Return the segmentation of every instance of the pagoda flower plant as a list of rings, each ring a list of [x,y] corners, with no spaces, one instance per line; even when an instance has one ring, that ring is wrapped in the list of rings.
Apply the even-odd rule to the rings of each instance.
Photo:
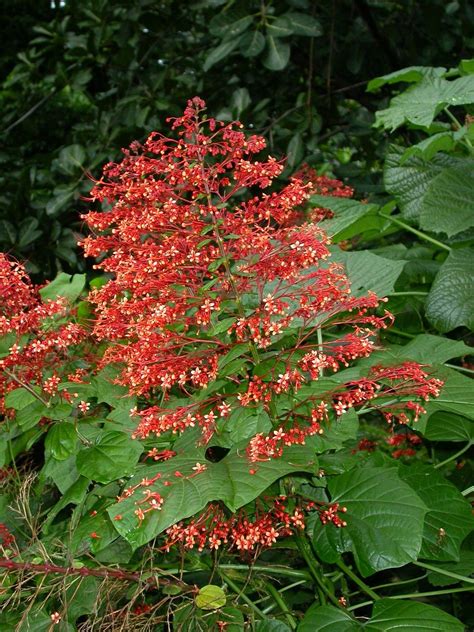
[[[3,254],[0,259],[1,392],[5,443],[9,446],[4,465],[10,465],[35,445],[44,445],[45,461],[38,480],[42,489],[58,488],[39,536],[46,548],[59,534],[69,516],[62,513],[70,502],[74,510],[68,551],[81,561],[81,576],[96,577],[102,557],[121,543],[130,550],[127,572],[114,580],[130,581],[131,565],[138,569],[146,551],[147,568],[185,567],[189,554],[219,595],[215,607],[204,599],[206,585],[186,587],[186,571],[162,600],[146,598],[146,610],[164,617],[182,599],[181,610],[188,613],[225,610],[226,592],[240,589],[218,563],[227,556],[250,568],[277,547],[289,546],[295,565],[307,564],[309,581],[315,581],[317,607],[345,608],[344,583],[329,589],[320,564],[336,564],[350,580],[364,584],[342,559],[350,551],[361,576],[413,562],[421,551],[426,506],[414,487],[401,476],[387,451],[376,454],[370,441],[357,449],[359,419],[367,419],[396,445],[422,443],[416,428],[427,401],[438,396],[443,385],[429,367],[411,361],[382,360],[380,333],[393,323],[382,296],[353,294],[345,268],[331,259],[330,240],[318,223],[329,211],[311,208],[311,194],[351,197],[352,189],[303,167],[284,186],[279,182],[285,163],[267,155],[265,139],[244,133],[241,123],[222,123],[207,116],[205,102],[194,97],[179,118],[170,119],[171,135],[153,132],[144,143],[133,142],[120,163],[108,163],[90,193],[91,211],[83,217],[89,235],[80,244],[97,273],[87,294],[82,275],[64,276],[39,289],[28,279],[23,266]],[[20,537],[3,550],[10,569],[35,571],[33,545]],[[234,616],[261,619],[260,608],[243,614]],[[54,616],[67,617],[57,599]],[[372,540],[361,542],[364,529]],[[379,521],[373,525],[370,506]],[[294,616],[285,618],[293,630]]]

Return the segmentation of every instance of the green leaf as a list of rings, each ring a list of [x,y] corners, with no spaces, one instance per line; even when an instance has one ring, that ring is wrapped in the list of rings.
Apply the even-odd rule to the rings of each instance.
[[[69,185],[58,185],[53,191],[54,196],[47,202],[46,207],[46,214],[49,216],[55,216],[62,209],[72,200],[76,193],[76,187]]]
[[[424,437],[431,441],[472,442],[474,443],[474,422],[466,417],[445,411],[432,413],[426,421],[423,433]],[[419,429],[417,424],[416,430]]]
[[[16,242],[17,232],[15,226],[10,222],[4,219],[0,219],[0,242],[5,243],[12,245]]]
[[[363,469],[355,469],[337,476],[330,480],[328,485],[332,500],[347,508],[345,518],[347,525],[341,532],[344,550],[352,550],[359,570],[365,576],[384,569],[398,567],[416,559],[421,548],[423,529],[423,519],[427,509],[417,494],[399,478],[395,469],[390,467],[369,467],[365,465]]]
[[[47,417],[49,410],[40,400],[35,400],[26,406],[20,409],[15,416],[15,420],[22,429],[24,431],[31,429],[40,421],[42,417]]]
[[[452,250],[436,277],[426,300],[426,315],[431,324],[440,332],[445,333],[463,325],[468,327],[473,331],[474,327],[474,250],[469,247],[456,250]]]
[[[289,12],[284,14],[284,17],[288,19],[294,34],[309,37],[317,37],[322,35],[322,28],[319,22],[309,14],[297,12]]]
[[[405,152],[405,148],[394,145],[390,145],[385,161],[384,170],[384,183],[388,192],[394,195],[405,219],[415,219],[419,217],[422,201],[431,181],[446,168],[463,162],[461,159],[443,154],[436,154],[429,162],[415,155],[401,162]]]
[[[462,549],[459,562],[450,562],[435,564],[441,571],[445,570],[467,578],[472,578],[474,575],[474,551]],[[445,586],[459,583],[461,580],[442,574],[442,572],[430,571],[427,578],[431,585],[436,586]]]
[[[292,137],[288,144],[287,149],[287,162],[289,167],[293,169],[301,160],[304,154],[304,148],[303,141],[302,137],[300,133],[295,133]]]
[[[81,171],[86,158],[86,153],[84,148],[78,144],[73,144],[62,148],[57,159],[57,163],[60,171],[68,175],[73,175]]]
[[[90,479],[104,484],[133,473],[135,466],[143,450],[141,443],[130,438],[127,434],[117,431],[104,432],[95,445],[84,449],[79,452],[76,459],[76,465],[79,472]]]
[[[439,67],[410,66],[373,79],[368,83],[367,91],[372,92],[387,84],[393,84],[402,82],[413,83],[417,83],[426,77],[440,77],[444,75],[447,68]]]
[[[364,628],[368,632],[385,632],[405,630],[411,630],[419,632],[464,632],[464,626],[460,621],[443,611],[427,604],[411,601],[406,601],[390,598],[377,600],[374,605],[372,618]]]
[[[88,478],[82,476],[70,486],[53,508],[49,508],[47,518],[43,525],[42,529],[45,534],[47,534],[54,519],[59,513],[61,511],[70,504],[79,505],[84,499],[87,493],[87,491],[91,482]]]
[[[267,33],[272,36],[277,38],[280,37],[285,37],[293,34],[294,31],[290,19],[286,16],[279,16],[271,22],[269,22],[266,26]]]
[[[423,433],[428,419],[432,414],[439,411],[443,411],[466,417],[474,420],[474,392],[472,379],[465,376],[454,370],[452,370],[445,368],[437,370],[437,376],[444,380],[444,385],[439,396],[426,404],[427,415],[422,416],[416,426],[417,430]]]
[[[46,449],[56,460],[61,461],[65,460],[75,452],[78,440],[76,428],[72,423],[57,423],[49,431],[46,438],[45,445]]]
[[[412,156],[418,156],[427,161],[431,160],[436,153],[442,151],[450,152],[456,144],[456,140],[453,132],[449,131],[444,131],[432,135],[407,149],[402,156],[399,164],[402,165]]]
[[[398,348],[395,355],[400,358],[406,358],[414,360],[423,364],[435,365],[444,363],[451,359],[474,353],[474,348],[467,345],[463,342],[429,334],[420,334],[411,340],[408,344]]]
[[[227,434],[232,444],[240,442],[253,436],[258,433],[269,433],[272,429],[272,423],[267,413],[263,410],[254,410],[244,407],[239,407],[234,409],[228,418],[223,421],[223,432]]]
[[[129,398],[127,388],[119,384],[113,383],[117,377],[119,372],[117,366],[108,365],[103,369],[93,378],[92,382],[95,388],[98,403],[104,402],[115,408],[118,406],[123,409],[127,406],[127,399],[130,403],[129,409],[135,405],[135,399]]]
[[[8,393],[5,397],[4,401],[6,408],[12,408],[16,410],[20,410],[24,408],[28,405],[39,400],[32,392],[22,387],[13,390]]]
[[[428,128],[436,116],[444,107],[470,104],[474,102],[474,76],[468,75],[451,81],[441,78],[426,78],[422,81],[391,100],[389,108],[376,112],[376,126],[393,131],[405,123],[409,123]]]
[[[68,621],[75,623],[78,618],[84,615],[91,614],[95,612],[97,608],[97,596],[101,582],[98,578],[90,576],[77,578],[78,577],[65,578],[65,583],[63,597],[64,602],[67,606],[66,612]]]
[[[446,169],[431,180],[421,202],[420,211],[420,227],[426,230],[445,233],[450,237],[474,226],[474,162],[467,163]]]
[[[271,35],[267,35],[266,41],[267,47],[267,53],[263,61],[263,65],[270,70],[275,71],[283,70],[288,64],[290,56],[290,46],[286,43],[277,38],[272,37]]]
[[[356,632],[362,629],[362,625],[353,619],[349,613],[339,608],[332,606],[322,606],[317,602],[306,611],[303,619],[296,630],[299,632],[333,632],[337,629],[337,632]]]
[[[20,249],[25,247],[29,245],[42,235],[42,230],[38,228],[39,226],[39,222],[36,218],[30,217],[22,221],[19,227],[18,234],[18,240],[17,244]]]
[[[371,290],[381,297],[385,296],[394,291],[394,285],[401,273],[405,264],[404,260],[393,260],[384,258],[374,254],[367,250],[356,252],[347,252],[335,247],[332,251],[331,261],[342,263],[346,269],[351,285],[351,290],[354,295],[359,296],[364,294]]]
[[[135,548],[146,543],[173,524],[199,512],[210,502],[220,500],[233,512],[256,498],[270,485],[276,480],[290,473],[299,471],[312,472],[316,469],[316,460],[313,448],[308,445],[287,448],[282,458],[254,464],[249,463],[244,446],[234,448],[227,456],[217,463],[206,462],[203,450],[187,451],[186,456],[178,456],[161,464],[147,467],[130,481],[131,485],[138,484],[144,477],[151,478],[160,472],[161,478],[146,489],[158,493],[165,499],[161,510],[149,512],[140,526],[134,511],[137,507],[136,501],[141,499],[140,491],[133,495],[110,507],[108,511],[118,532]],[[192,469],[198,461],[208,469],[196,475]],[[119,513],[123,518],[117,522],[112,519]],[[176,477],[175,471],[179,472],[184,476]],[[170,486],[163,485],[165,481],[172,482]]]
[[[419,463],[408,466],[400,465],[398,470],[401,479],[410,485],[429,509],[425,517],[422,546],[419,557],[430,560],[445,561],[458,561],[460,548],[464,539],[474,528],[474,519],[472,515],[470,503],[466,500],[455,486],[445,479],[443,475],[433,467]]]
[[[254,31],[246,33],[241,39],[240,42],[240,51],[243,57],[254,57],[259,55],[263,50],[265,46],[265,38],[263,34],[259,31]]]
[[[255,632],[291,632],[291,628],[283,622],[276,619],[265,619],[257,621],[255,625]]]
[[[223,41],[220,45],[213,49],[211,51],[206,58],[203,65],[203,70],[206,72],[213,66],[220,61],[225,58],[238,46],[240,42],[239,38],[233,38],[235,39],[227,40]]]
[[[333,218],[320,222],[321,228],[326,231],[334,243],[347,239],[357,234],[357,221],[370,213],[374,213],[379,207],[374,204],[367,204],[354,200],[329,196],[314,195],[310,197],[310,203],[315,206],[331,210],[334,214]]]
[[[220,586],[210,584],[200,588],[195,598],[196,606],[204,610],[213,610],[224,607],[226,603],[226,595],[224,591]]]
[[[59,297],[66,297],[71,304],[79,297],[85,286],[86,282],[86,274],[76,274],[72,276],[63,272],[60,272],[55,279],[39,290],[39,292],[43,301],[55,300]]]
[[[210,22],[209,27],[209,31],[214,35],[219,37],[232,39],[234,38],[246,30],[253,22],[253,17],[250,15],[242,15],[238,8],[233,8],[235,9],[228,10],[216,15]]]

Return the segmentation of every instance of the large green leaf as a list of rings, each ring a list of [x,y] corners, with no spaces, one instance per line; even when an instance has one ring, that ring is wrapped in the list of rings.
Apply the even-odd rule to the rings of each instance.
[[[255,30],[250,32],[245,33],[240,40],[240,53],[245,57],[254,57],[260,54],[263,50],[265,46],[265,38],[260,31]]]
[[[320,23],[313,17],[307,13],[293,12],[290,11],[283,16],[291,23],[292,32],[298,35],[313,37],[319,37],[322,33],[322,28]]]
[[[276,71],[283,70],[288,64],[290,56],[290,46],[281,40],[270,35],[267,35],[266,41],[267,51],[266,55],[263,60],[264,66],[270,70]]]
[[[372,92],[387,84],[393,84],[402,82],[413,83],[417,83],[426,77],[442,77],[446,71],[446,68],[440,67],[410,66],[373,79],[368,84],[367,91]]]
[[[460,553],[460,562],[447,562],[430,565],[439,568],[440,572],[434,571],[430,571],[427,578],[430,583],[435,586],[446,586],[459,583],[463,580],[456,577],[451,576],[441,571],[448,571],[458,576],[470,579],[474,579],[474,551],[470,550],[462,549]]]
[[[205,60],[203,66],[203,70],[206,72],[213,66],[225,58],[239,45],[240,41],[238,37],[231,39],[227,40],[227,39],[215,48],[210,51]]]
[[[318,195],[312,195],[310,201],[314,206],[329,209],[334,212],[334,217],[330,219],[322,221],[320,225],[328,234],[334,243],[351,237],[357,233],[357,226],[358,220],[367,215],[376,211],[379,207],[374,204],[367,204],[354,200],[349,199]]]
[[[406,149],[395,145],[390,145],[385,161],[384,170],[384,183],[388,192],[394,195],[402,213],[408,219],[415,219],[419,217],[422,201],[431,181],[446,168],[461,163],[461,159],[440,153],[436,155],[429,161],[417,156],[412,156],[407,159],[403,160]]]
[[[466,163],[445,169],[431,181],[423,198],[420,209],[420,224],[422,228],[429,231],[446,233],[450,237],[474,226],[474,163],[465,161]]]
[[[421,632],[464,632],[464,626],[459,620],[439,609],[423,603],[396,599],[382,599],[375,602],[372,617],[364,629],[368,632],[387,632],[404,630],[406,632],[412,631]]]
[[[49,431],[46,438],[45,445],[47,452],[55,459],[59,461],[64,461],[75,452],[78,441],[78,435],[74,424],[66,422],[64,423],[56,423]]]
[[[470,504],[453,484],[446,480],[442,474],[431,466],[420,464],[400,465],[399,470],[400,477],[413,488],[429,509],[425,517],[422,546],[420,556],[426,559],[440,561],[458,561],[460,548],[464,539],[474,528],[474,519],[472,515]]]
[[[317,602],[306,611],[303,619],[297,628],[297,632],[333,632],[337,629],[337,632],[357,632],[363,629],[362,624],[354,620],[349,613],[339,608],[332,606],[322,606]]]
[[[61,296],[67,298],[72,303],[78,298],[85,286],[86,280],[86,274],[76,274],[72,276],[63,272],[61,272],[53,281],[49,283],[40,290],[40,294],[43,300],[54,300]]]
[[[7,408],[12,408],[16,410],[20,410],[33,403],[39,401],[37,396],[34,393],[37,391],[28,390],[22,387],[15,389],[11,391],[5,396],[4,403]]]
[[[365,294],[370,290],[382,297],[394,291],[394,285],[401,273],[405,264],[405,261],[387,259],[374,254],[369,251],[349,252],[339,249],[333,248],[331,261],[342,263],[345,267],[351,284],[351,290],[353,294],[357,296]]]
[[[400,358],[406,358],[418,361],[422,364],[441,364],[451,359],[474,353],[474,348],[467,345],[463,342],[449,339],[441,336],[437,336],[429,334],[421,334],[402,347],[396,347],[395,355]]]
[[[410,123],[418,126],[429,127],[438,113],[446,106],[466,105],[474,102],[474,76],[465,76],[451,81],[441,78],[426,78],[421,82],[411,87],[391,100],[389,108],[376,112],[376,125],[392,131],[405,123]]]
[[[456,371],[445,367],[438,369],[437,374],[444,381],[444,385],[439,396],[433,399],[425,405],[427,415],[423,415],[417,423],[416,427],[420,432],[424,433],[426,426],[428,420],[433,413],[440,411],[460,415],[466,418],[474,420],[474,391],[472,379],[465,376]]]
[[[330,480],[328,485],[332,500],[348,508],[345,517],[348,526],[341,530],[342,545],[346,551],[352,550],[359,570],[365,576],[387,568],[398,567],[416,559],[421,548],[423,531],[423,519],[427,509],[424,503],[411,487],[401,480],[394,468],[388,467],[370,467],[365,465],[363,469],[355,469],[337,476]]]
[[[446,411],[440,411],[431,414],[424,424],[424,429],[423,433],[424,437],[431,441],[472,442],[474,443],[474,421],[462,416]],[[418,423],[417,430],[419,430]]]
[[[132,474],[143,448],[141,443],[130,438],[127,434],[117,431],[109,431],[102,434],[97,443],[80,451],[77,456],[76,461],[77,468],[80,473],[92,480],[104,483]]]
[[[206,462],[203,450],[188,451],[186,456],[178,456],[164,463],[143,469],[131,480],[130,485],[138,484],[144,478],[151,478],[159,473],[162,477],[147,489],[160,494],[165,499],[161,510],[149,512],[140,526],[134,513],[137,508],[136,502],[141,500],[141,491],[115,504],[108,510],[111,517],[122,515],[121,519],[113,522],[116,529],[135,548],[144,544],[173,524],[202,510],[209,502],[222,500],[232,512],[252,501],[278,478],[290,473],[300,471],[310,472],[316,469],[316,459],[313,448],[307,445],[287,448],[281,458],[255,464],[249,462],[245,452],[245,446],[231,451],[227,456],[217,463]],[[198,461],[206,466],[206,470],[196,475],[193,469]],[[165,482],[173,484],[166,487]],[[176,476],[177,471],[183,476]]]
[[[448,152],[453,149],[456,143],[456,133],[451,131],[443,131],[434,134],[411,146],[405,151],[401,159],[400,164],[402,165],[412,156],[418,156],[428,161],[432,159],[435,154],[441,151]]]
[[[457,327],[464,326],[474,329],[474,250],[469,247],[451,251],[436,277],[426,301],[426,316],[433,326],[443,333],[449,332]]]

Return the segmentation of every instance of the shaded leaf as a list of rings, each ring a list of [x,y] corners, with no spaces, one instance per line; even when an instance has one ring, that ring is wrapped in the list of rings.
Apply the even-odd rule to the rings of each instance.
[[[431,180],[421,202],[420,211],[420,226],[426,230],[445,233],[450,237],[474,226],[474,162],[465,163],[444,170]]]
[[[85,286],[86,280],[86,274],[76,274],[72,276],[63,272],[60,272],[55,279],[42,288],[41,288],[39,292],[43,301],[54,300],[61,296],[67,298],[72,303],[79,297]]]
[[[335,261],[344,264],[351,284],[351,290],[353,294],[359,296],[364,294],[371,290],[381,297],[385,296],[394,291],[394,285],[401,273],[405,264],[405,261],[387,259],[374,254],[367,250],[356,252],[350,252],[339,249],[332,249],[332,254],[331,261]]]
[[[460,621],[443,611],[427,604],[411,601],[405,601],[397,599],[382,599],[375,602],[372,617],[364,629],[368,632],[386,632],[404,630],[415,630],[419,632],[452,632],[464,632],[464,626]]]
[[[267,35],[266,42],[267,48],[267,52],[263,62],[264,66],[270,70],[276,71],[283,70],[288,64],[290,56],[290,46],[286,43],[270,35]]]
[[[135,548],[144,544],[176,522],[200,512],[210,501],[222,500],[230,510],[234,511],[255,499],[274,481],[287,474],[299,471],[315,471],[316,461],[313,448],[307,445],[287,448],[282,458],[254,464],[249,463],[244,446],[239,449],[235,448],[225,457],[217,463],[206,462],[203,450],[188,450],[185,456],[178,456],[164,463],[148,467],[137,474],[129,484],[138,484],[144,477],[151,478],[160,472],[161,478],[147,489],[160,494],[165,499],[161,510],[149,512],[140,525],[134,512],[137,507],[136,501],[141,499],[140,491],[109,508],[108,512],[112,519],[119,513],[123,518],[113,522],[115,529]],[[193,469],[197,462],[205,463],[207,469],[196,475]],[[164,486],[165,481],[172,482],[170,486]],[[183,475],[177,477],[175,471]]]
[[[458,561],[460,548],[464,539],[474,528],[474,517],[472,516],[470,504],[453,484],[446,480],[440,472],[431,466],[420,464],[414,464],[409,466],[400,465],[398,470],[401,478],[412,487],[423,501],[429,510],[425,517],[423,536],[423,542],[420,554],[424,559],[442,561]]]
[[[426,300],[426,315],[431,324],[440,332],[445,333],[464,325],[474,330],[474,250],[469,247],[451,251],[447,259],[439,271],[436,277]]]
[[[76,465],[79,472],[90,479],[98,482],[107,483],[124,476],[132,474],[143,448],[140,442],[132,439],[124,433],[117,431],[110,431],[102,434],[96,444],[82,450],[78,454],[76,458]]]
[[[356,632],[362,629],[362,625],[353,619],[349,613],[339,608],[332,606],[322,606],[316,601],[306,612],[303,619],[300,623],[297,629],[298,632],[333,632],[336,630],[339,632]]]
[[[423,529],[423,519],[427,510],[425,505],[411,487],[401,480],[394,468],[364,466],[364,469],[358,469],[336,476],[328,482],[328,486],[332,500],[348,508],[345,517],[347,525],[342,531],[343,545],[345,550],[352,550],[359,570],[365,576],[384,569],[398,567],[416,559],[421,548]]]
[[[373,79],[368,84],[367,91],[372,92],[387,84],[393,84],[402,82],[413,83],[417,83],[426,77],[439,77],[443,76],[447,68],[439,67],[410,66]]]

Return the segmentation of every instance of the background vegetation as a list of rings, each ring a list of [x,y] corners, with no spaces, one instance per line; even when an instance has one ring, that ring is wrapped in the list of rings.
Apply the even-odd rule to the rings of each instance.
[[[415,427],[423,446],[401,445],[414,453],[401,464],[400,478],[409,480],[408,467],[429,468],[433,489],[416,489],[433,518],[423,548],[410,564],[394,555],[391,566],[372,566],[355,546],[357,563],[315,533],[322,569],[315,581],[308,558],[290,546],[291,568],[283,568],[277,552],[267,553],[265,581],[247,573],[240,559],[223,560],[228,566],[219,576],[233,600],[225,621],[242,629],[244,619],[257,630],[358,630],[362,624],[337,608],[331,596],[323,613],[321,593],[344,595],[370,619],[367,630],[389,630],[382,621],[402,619],[403,607],[391,613],[386,597],[405,597],[407,624],[418,627],[430,612],[409,610],[430,603],[442,611],[429,629],[462,630],[448,615],[474,627],[474,611],[465,596],[472,588],[474,569],[468,499],[473,496],[470,449],[474,440],[474,397],[470,379],[474,369],[471,350],[474,321],[474,8],[468,0],[422,2],[381,0],[227,0],[184,2],[169,0],[67,0],[0,2],[2,42],[0,108],[0,250],[25,263],[34,281],[40,284],[62,272],[74,276],[79,288],[68,296],[79,300],[85,281],[94,283],[91,260],[85,260],[76,247],[86,232],[81,216],[90,207],[87,196],[104,163],[119,158],[121,148],[166,128],[166,117],[180,115],[188,97],[203,96],[213,117],[227,121],[239,118],[249,132],[265,135],[272,156],[288,156],[281,185],[304,163],[355,188],[354,199],[313,196],[312,205],[332,211],[321,225],[333,237],[335,260],[344,263],[354,288],[360,292],[373,290],[389,298],[388,308],[395,316],[395,326],[380,335],[389,357],[436,365],[447,385],[440,400],[429,405],[428,416]],[[120,610],[126,629],[155,629],[163,613],[133,574],[143,572],[143,559],[152,568],[152,547],[145,546],[132,556],[126,536],[102,548],[94,541],[83,547],[81,526],[73,556],[59,547],[56,538],[70,521],[77,527],[82,510],[92,508],[91,490],[63,487],[60,464],[75,456],[70,446],[58,459],[58,446],[23,422],[5,441],[3,468],[16,467],[15,477],[5,475],[2,520],[25,547],[24,562],[40,565],[24,583],[4,580],[8,611],[0,621],[0,629],[47,630],[53,624],[49,613],[32,606],[29,618],[21,618],[13,605],[23,598],[31,605],[42,591],[40,566],[54,547],[53,561],[96,569],[78,584],[46,584],[54,606],[73,596],[86,604],[58,624],[62,630],[114,629],[113,608]],[[171,569],[187,567],[186,585],[167,585],[164,600],[183,599],[174,623],[176,630],[217,629],[214,610],[187,603],[187,585],[211,581],[216,560],[189,553],[185,564],[179,556],[169,562]],[[354,452],[364,439],[380,447],[366,455],[371,467],[385,467],[394,460],[381,426],[366,417],[335,451],[345,463],[360,467]],[[105,565],[124,567],[133,588],[122,589],[128,578],[102,575]],[[100,379],[93,394],[107,414],[114,415],[114,396],[100,400]],[[447,552],[441,545],[448,523],[454,532]],[[20,500],[15,520],[10,519],[12,499]],[[29,475],[46,464],[38,484]],[[85,597],[101,589],[97,604]],[[145,618],[152,602],[156,619]],[[112,603],[106,594],[114,578]],[[316,591],[321,599],[308,609]],[[21,412],[24,400],[10,405]],[[294,560],[303,555],[307,567]]]

